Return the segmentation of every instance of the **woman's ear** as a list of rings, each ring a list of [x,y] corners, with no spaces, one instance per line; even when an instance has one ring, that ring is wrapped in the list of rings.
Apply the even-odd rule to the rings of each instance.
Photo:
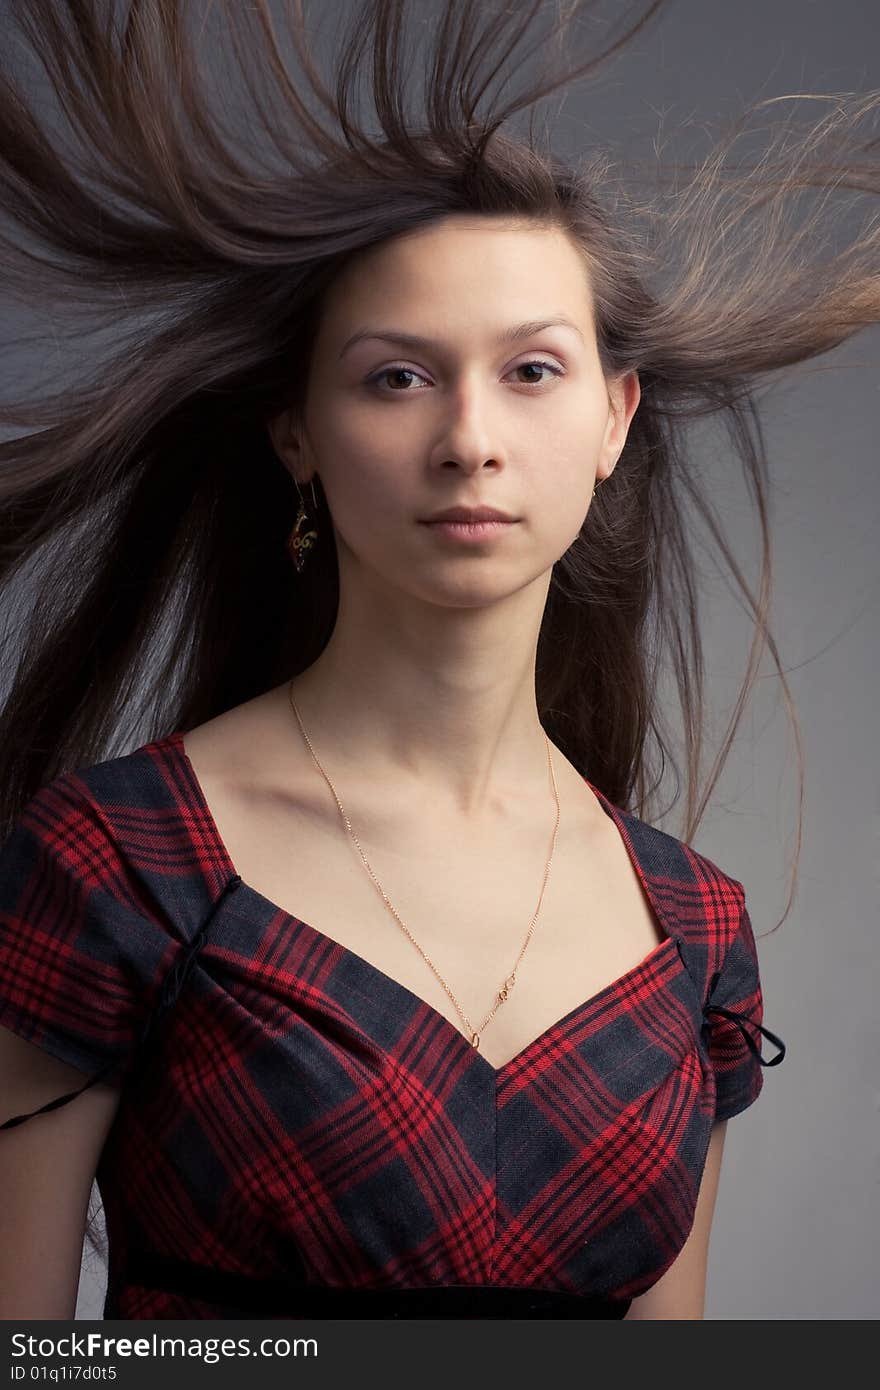
[[[302,475],[304,468],[302,444],[296,415],[292,408],[286,408],[267,422],[267,429],[275,453],[297,482],[307,481]]]
[[[641,393],[637,371],[631,371],[612,379],[608,384],[609,406],[609,417],[605,441],[605,459],[606,471],[602,473],[601,465],[599,472],[604,478],[610,475],[624,447],[630,424],[639,403]]]

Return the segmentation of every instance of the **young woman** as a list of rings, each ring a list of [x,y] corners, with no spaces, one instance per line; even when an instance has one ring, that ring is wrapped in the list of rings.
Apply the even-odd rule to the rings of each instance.
[[[303,72],[292,76],[264,5],[213,7],[240,60],[256,113],[232,136],[210,109],[192,10],[164,0],[112,25],[89,5],[12,7],[60,95],[79,146],[64,157],[11,76],[0,94],[3,204],[29,238],[2,243],[8,289],[103,312],[117,334],[90,376],[47,399],[4,408],[19,434],[2,445],[6,593],[31,563],[37,596],[21,622],[0,747],[6,837],[0,855],[0,1186],[15,1196],[0,1216],[0,1316],[72,1317],[92,1178],[97,1177],[108,1231],[106,1317],[702,1317],[708,1242],[727,1120],[752,1103],[785,1044],[765,1027],[757,954],[742,883],[694,849],[702,696],[692,545],[695,503],[752,603],[757,633],[740,708],[768,636],[766,572],[754,598],[714,522],[683,432],[689,418],[720,411],[767,523],[752,390],[759,374],[820,354],[878,317],[876,226],[817,266],[822,210],[792,226],[782,216],[805,188],[877,188],[862,124],[878,100],[839,102],[792,147],[731,176],[720,151],[673,194],[611,212],[611,164],[599,159],[577,171],[498,128],[505,118],[602,61],[622,40],[477,118],[479,65],[502,39],[499,75],[538,6],[478,26],[473,5],[440,6],[426,61],[426,124],[404,119],[405,11],[382,0],[360,9],[340,53],[332,97],[294,16],[289,35]],[[654,756],[665,757],[655,678],[670,654],[687,732],[688,822],[681,840],[646,819]],[[382,137],[352,117],[354,82],[368,74]],[[236,142],[263,130],[281,164]],[[148,742],[124,732],[135,715],[149,724]]]

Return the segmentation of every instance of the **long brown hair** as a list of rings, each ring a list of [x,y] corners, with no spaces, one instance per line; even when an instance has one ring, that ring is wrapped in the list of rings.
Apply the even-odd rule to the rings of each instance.
[[[660,678],[671,676],[682,711],[686,795],[681,837],[691,842],[728,754],[765,649],[770,651],[794,730],[803,809],[803,762],[797,717],[769,623],[771,569],[765,455],[755,392],[766,374],[822,355],[880,317],[877,214],[831,247],[832,194],[876,194],[880,188],[875,119],[880,92],[818,94],[801,129],[783,98],[752,106],[698,165],[619,166],[604,149],[567,165],[535,137],[500,129],[514,115],[597,68],[653,19],[663,0],[654,0],[589,54],[577,52],[584,3],[561,6],[549,33],[534,37],[539,2],[499,8],[466,0],[437,2],[425,51],[422,119],[406,113],[407,76],[413,61],[405,0],[372,0],[354,7],[325,82],[301,0],[282,0],[283,35],[265,0],[199,7],[164,0],[128,5],[10,0],[24,43],[7,40],[6,55],[34,54],[60,104],[66,141],[40,117],[28,81],[4,71],[0,88],[0,261],[5,292],[31,306],[73,310],[71,333],[106,329],[110,346],[92,348],[81,378],[55,392],[1,405],[0,423],[16,432],[1,444],[2,585],[17,662],[5,700],[0,755],[0,835],[8,832],[28,798],[54,775],[122,752],[137,726],[145,738],[196,725],[306,669],[334,629],[339,583],[325,496],[316,483],[322,543],[296,578],[285,547],[298,496],[268,437],[267,420],[287,406],[301,407],[324,293],[351,256],[396,234],[463,211],[565,229],[588,266],[600,359],[608,376],[637,369],[642,393],[618,467],[596,495],[577,540],[555,564],[537,649],[536,698],[546,732],[573,765],[618,804],[649,820],[667,763],[677,770],[657,699]],[[738,698],[704,783],[704,677],[694,542],[701,521],[752,617],[752,641]],[[744,576],[711,503],[687,426],[713,414],[722,421],[756,508],[762,562],[756,586]],[[220,54],[227,39],[247,106],[232,120],[199,66],[212,18]],[[767,148],[750,161],[729,158],[755,113],[779,118]],[[539,52],[557,59],[502,102],[501,87]],[[381,129],[354,114],[363,77]],[[800,197],[811,189],[821,195],[806,212]]]

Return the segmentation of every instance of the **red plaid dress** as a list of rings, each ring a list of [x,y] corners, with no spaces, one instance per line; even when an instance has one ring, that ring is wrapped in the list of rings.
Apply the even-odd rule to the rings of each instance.
[[[122,1098],[96,1173],[106,1218],[109,1266],[104,1316],[117,1318],[494,1316],[619,1318],[671,1265],[691,1229],[712,1123],[749,1107],[762,1090],[762,1067],[782,1061],[785,1045],[764,1027],[757,955],[742,885],[689,846],[613,805],[589,783],[620,835],[666,936],[641,963],[566,1014],[498,1070],[441,1013],[356,953],[281,909],[236,875],[177,732],[125,755],[56,777],[32,798],[0,852],[0,1023],[88,1075],[84,1086],[25,1116],[1,1116],[0,1132],[69,1101],[98,1080],[122,1081]],[[780,1049],[769,1061],[759,1053],[761,1032]]]

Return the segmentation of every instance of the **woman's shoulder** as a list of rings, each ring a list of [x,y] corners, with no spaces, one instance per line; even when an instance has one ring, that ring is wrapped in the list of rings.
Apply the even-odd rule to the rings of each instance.
[[[61,772],[38,788],[25,804],[16,822],[44,841],[86,856],[90,847],[99,841],[102,853],[111,848],[123,859],[159,835],[168,823],[167,811],[173,810],[180,800],[180,792],[169,773],[174,734],[123,754]]]
[[[38,875],[46,885],[63,881],[105,906],[113,905],[164,924],[172,937],[186,936],[190,921],[196,922],[222,886],[222,873],[209,837],[204,836],[194,792],[179,750],[180,734],[176,732],[149,741],[128,752],[66,770],[45,783],[28,799],[0,851],[2,901],[23,890],[23,884]]]
[[[613,806],[620,827],[654,892],[663,899],[686,933],[705,933],[708,928],[724,940],[734,935],[744,907],[745,891],[742,882],[715,860],[689,842],[630,812]]]
[[[187,940],[209,894],[193,872],[168,808],[174,802],[153,775],[151,751],[139,751],[61,773],[40,787],[27,802],[0,848],[0,1025],[91,1076],[90,1084],[133,1059],[163,978]]]

